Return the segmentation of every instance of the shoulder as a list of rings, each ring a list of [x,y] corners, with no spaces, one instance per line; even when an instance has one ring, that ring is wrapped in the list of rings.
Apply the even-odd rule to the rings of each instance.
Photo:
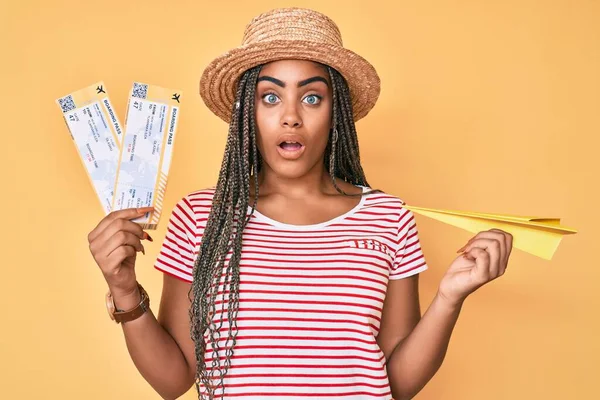
[[[364,208],[372,212],[379,214],[386,215],[386,218],[395,220],[399,225],[399,230],[414,222],[414,213],[403,206],[407,203],[402,198],[392,194],[382,191],[383,192],[371,193],[366,196]],[[372,188],[367,188],[368,192]]]
[[[188,200],[195,201],[212,200],[216,190],[216,189],[217,188],[214,186],[206,188],[203,189],[195,190],[186,194],[184,198],[187,198]]]
[[[198,212],[211,205],[215,193],[216,187],[210,187],[202,189],[195,190],[186,194],[177,201],[175,208],[186,208],[195,213]]]
[[[191,191],[179,198],[174,206],[173,205],[171,220],[184,224],[190,228],[197,227],[199,222],[208,218],[209,213],[212,205],[212,201],[215,191],[215,187]]]
[[[365,188],[366,192],[373,190],[381,190],[378,192],[370,193],[366,195],[365,204],[366,206],[377,207],[381,207],[390,210],[403,211],[409,211],[402,207],[406,203],[403,199],[395,195],[386,192],[380,189],[374,188]]]

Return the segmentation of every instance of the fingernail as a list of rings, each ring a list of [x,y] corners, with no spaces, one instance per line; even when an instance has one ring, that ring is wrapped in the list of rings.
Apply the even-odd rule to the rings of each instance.
[[[141,253],[142,251],[143,255],[145,255],[145,250],[142,244]]]
[[[144,232],[144,239],[149,240],[151,242],[153,242],[153,240],[151,236],[146,232]]]
[[[137,208],[138,213],[142,214],[148,212],[153,211],[154,209],[154,207],[140,207],[142,208]]]
[[[462,247],[456,252],[458,253],[462,252],[466,247],[466,245]]]

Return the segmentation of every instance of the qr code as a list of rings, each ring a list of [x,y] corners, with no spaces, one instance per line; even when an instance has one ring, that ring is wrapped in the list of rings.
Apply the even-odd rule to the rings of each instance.
[[[75,109],[76,108],[75,104],[71,95],[68,95],[64,97],[57,100],[60,106],[63,113],[65,113]]]
[[[133,91],[132,96],[135,97],[142,99],[146,99],[147,95],[148,86],[147,84],[143,84],[137,83],[134,82]]]

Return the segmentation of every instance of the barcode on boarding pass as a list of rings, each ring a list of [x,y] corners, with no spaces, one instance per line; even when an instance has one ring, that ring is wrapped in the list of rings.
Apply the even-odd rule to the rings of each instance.
[[[145,99],[147,98],[148,86],[147,84],[143,84],[135,82],[134,83],[132,91],[132,97],[140,98],[141,99]]]

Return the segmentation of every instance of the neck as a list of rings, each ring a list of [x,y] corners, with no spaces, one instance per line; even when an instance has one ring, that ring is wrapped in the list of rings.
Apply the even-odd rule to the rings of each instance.
[[[280,195],[290,198],[304,198],[318,194],[328,194],[337,193],[331,181],[330,174],[326,171],[322,160],[316,164],[304,175],[297,177],[287,177],[277,173],[264,162],[258,177],[260,196],[273,194]],[[250,194],[254,195],[254,181],[252,177],[251,182],[251,190]]]

